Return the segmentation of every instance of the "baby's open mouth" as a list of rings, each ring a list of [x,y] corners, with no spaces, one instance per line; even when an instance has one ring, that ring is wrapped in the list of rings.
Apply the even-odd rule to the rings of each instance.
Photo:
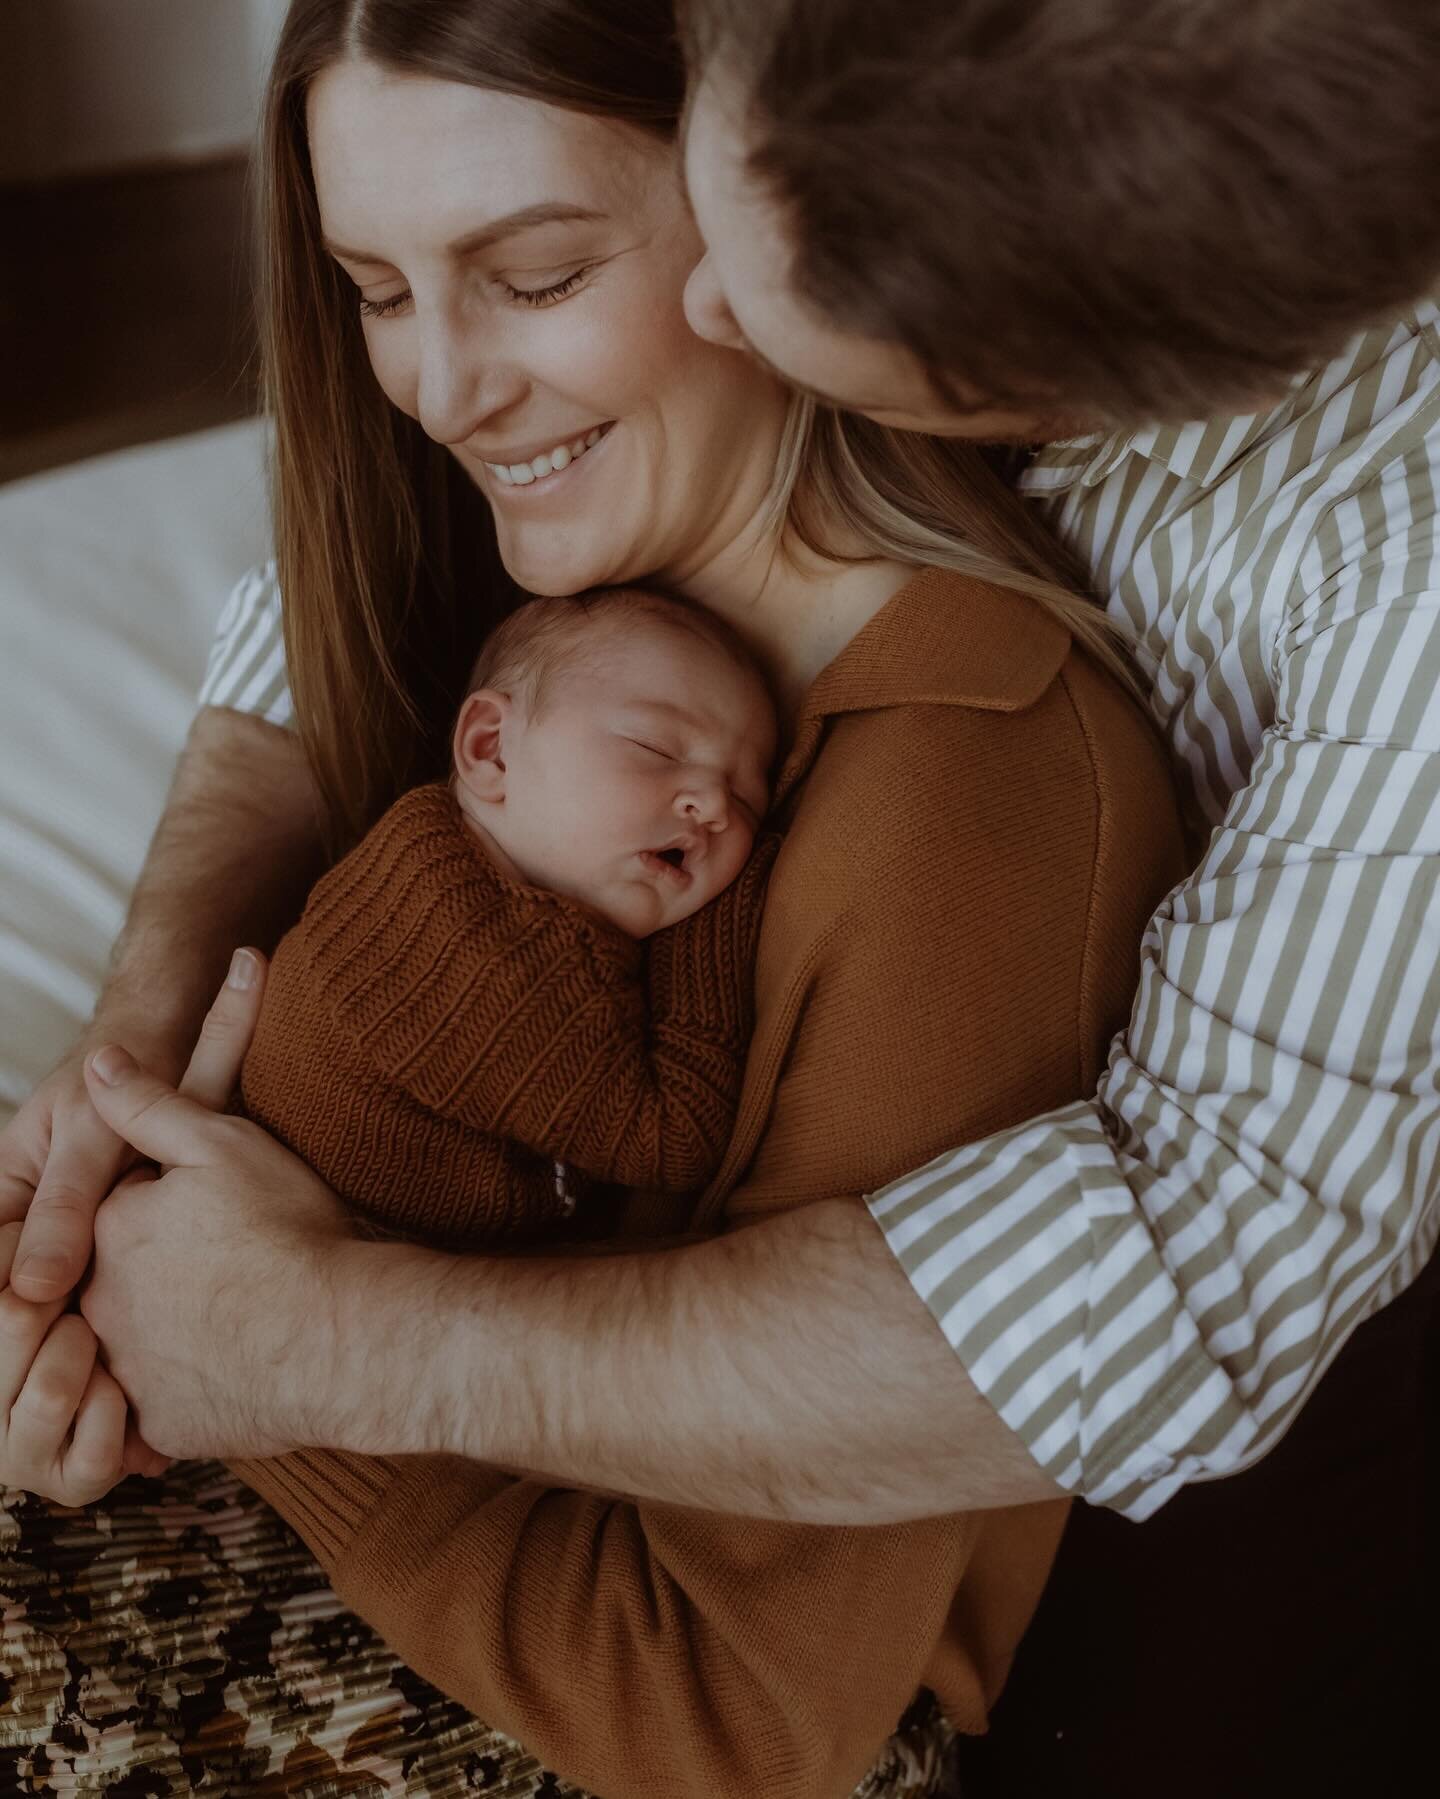
[[[641,858],[648,870],[665,884],[670,884],[681,890],[688,888],[694,877],[693,872],[687,865],[688,850],[682,845],[673,845],[662,849],[641,851]]]

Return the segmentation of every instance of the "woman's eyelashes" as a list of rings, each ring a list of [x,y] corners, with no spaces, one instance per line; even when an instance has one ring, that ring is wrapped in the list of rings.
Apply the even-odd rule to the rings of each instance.
[[[531,308],[539,308],[556,303],[575,291],[592,271],[595,265],[585,265],[557,281],[538,288],[520,288],[496,276],[496,284],[507,300]],[[397,294],[377,299],[361,296],[358,307],[363,318],[377,319],[390,318],[410,303],[411,295],[408,289]]]
[[[591,265],[580,268],[554,284],[534,289],[518,288],[502,280],[500,285],[511,299],[526,305],[537,307],[551,304],[573,292],[591,271]]]
[[[411,297],[407,290],[396,295],[378,299],[371,299],[361,296],[359,303],[359,309],[362,317],[375,319],[389,317],[406,305]]]

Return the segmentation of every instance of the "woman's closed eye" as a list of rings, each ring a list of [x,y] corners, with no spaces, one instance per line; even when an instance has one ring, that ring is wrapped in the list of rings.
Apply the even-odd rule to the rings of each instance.
[[[411,296],[409,290],[405,290],[398,294],[377,299],[371,299],[361,296],[358,307],[363,318],[385,318],[391,316],[409,303]]]
[[[556,303],[575,291],[595,265],[585,265],[555,282],[537,288],[522,288],[497,277],[497,285],[507,300],[532,308],[539,308]],[[410,303],[412,295],[408,289],[396,294],[376,299],[361,296],[359,308],[363,318],[382,319],[393,316]]]
[[[585,265],[556,282],[536,288],[519,287],[501,279],[500,286],[509,298],[524,305],[539,307],[552,304],[574,291],[591,271],[594,265]]]

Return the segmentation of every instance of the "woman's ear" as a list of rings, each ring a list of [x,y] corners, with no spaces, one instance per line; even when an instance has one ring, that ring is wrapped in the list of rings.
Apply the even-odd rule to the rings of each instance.
[[[469,694],[460,709],[453,740],[453,755],[457,778],[475,800],[493,804],[503,803],[505,797],[506,767],[504,756],[505,736],[515,723],[514,705],[509,696],[495,690],[483,689]]]

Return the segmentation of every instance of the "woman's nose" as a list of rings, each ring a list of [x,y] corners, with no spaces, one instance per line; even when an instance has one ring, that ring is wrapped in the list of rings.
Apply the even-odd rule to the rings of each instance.
[[[468,330],[463,319],[434,315],[421,321],[415,415],[429,438],[451,447],[465,442],[498,413],[504,412],[525,396],[529,383],[522,369],[482,343],[472,322]]]
[[[742,350],[748,348],[747,341],[726,301],[711,254],[707,252],[692,272],[685,287],[683,301],[685,314],[692,331],[701,338],[725,347]]]

